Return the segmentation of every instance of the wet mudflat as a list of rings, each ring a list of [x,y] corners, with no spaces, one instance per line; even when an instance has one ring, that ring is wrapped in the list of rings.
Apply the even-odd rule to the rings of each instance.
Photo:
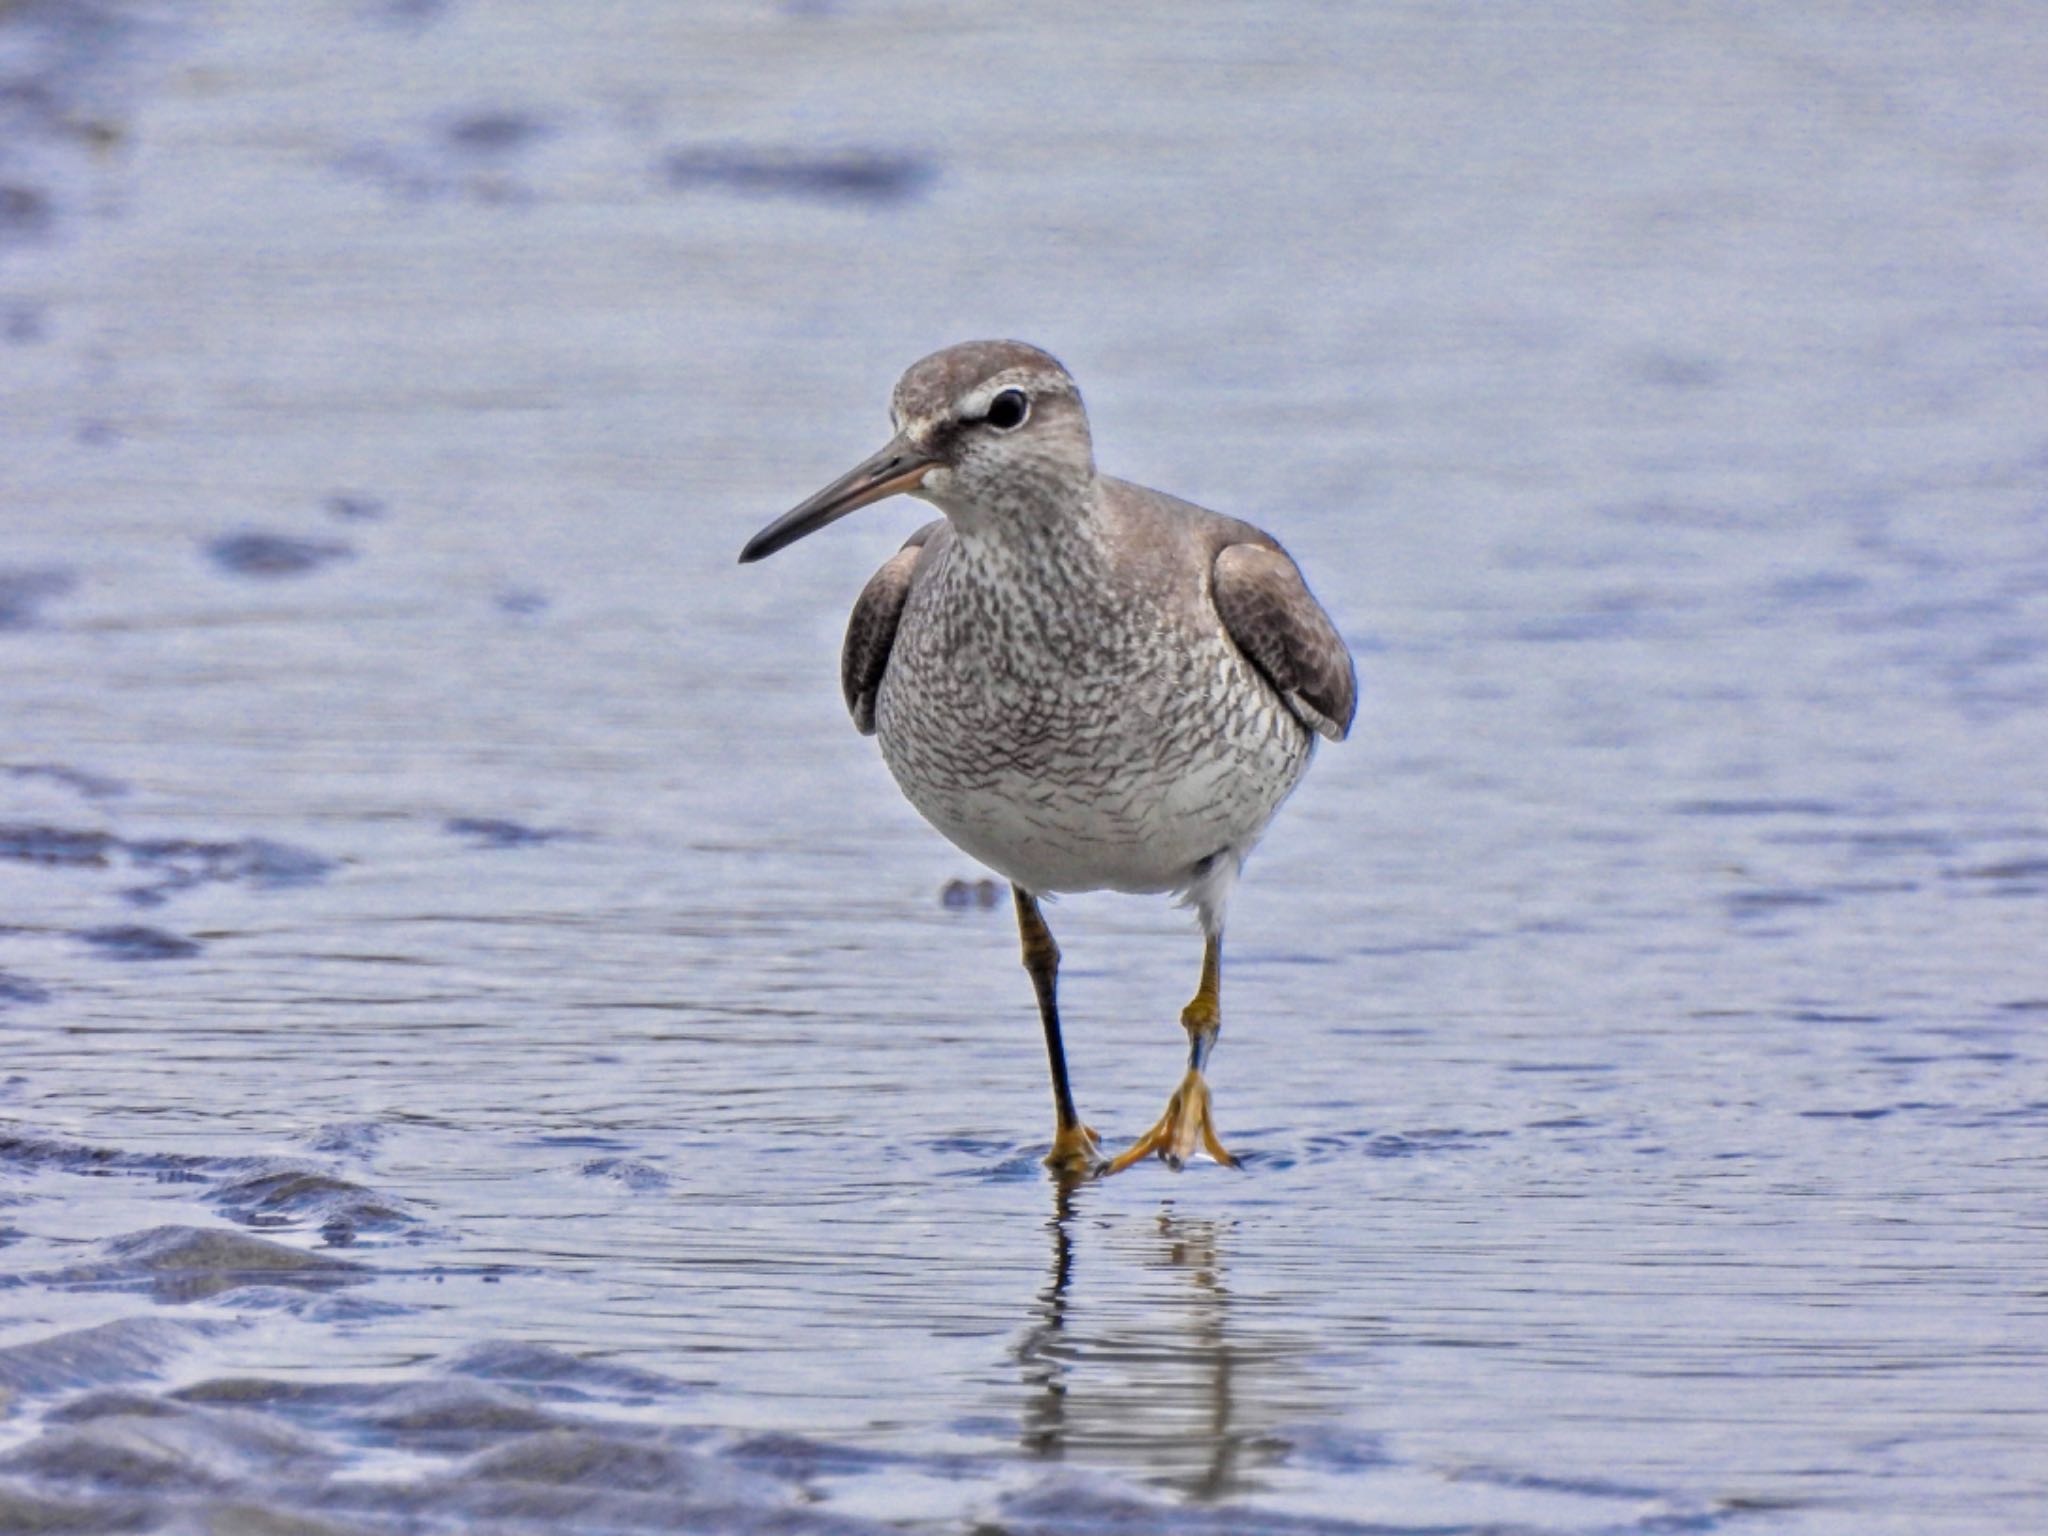
[[[2027,6],[1856,11],[1179,7],[1170,19],[817,5],[599,6],[574,21],[460,2],[216,6],[0,3],[0,1510],[0,1529],[391,1531],[2038,1531],[2048,1508],[2048,462],[2048,40]],[[904,806],[837,700],[836,640],[852,595],[923,510],[878,506],[761,569],[731,564],[746,534],[878,443],[895,373],[928,349],[984,333],[1048,345],[1088,390],[1106,468],[1263,522],[1291,545],[1360,655],[1361,729],[1320,761],[1251,866],[1234,907],[1217,1114],[1246,1171],[1146,1169],[1062,1196],[1035,1166],[1050,1125],[1036,1025],[1004,903]],[[1055,906],[1079,1098],[1112,1145],[1148,1125],[1176,1076],[1198,942],[1165,904],[1085,897]]]

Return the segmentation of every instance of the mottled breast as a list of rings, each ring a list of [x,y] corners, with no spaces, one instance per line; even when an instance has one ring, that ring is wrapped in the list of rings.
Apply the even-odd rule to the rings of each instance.
[[[974,538],[943,527],[925,545],[877,694],[875,720],[885,760],[907,797],[939,830],[970,854],[1033,891],[1184,889],[1216,855],[1242,856],[1299,778],[1309,759],[1311,735],[1234,645],[1215,614],[1206,587],[1212,554],[1191,531],[1132,541],[1112,525],[1083,531],[1008,529],[1002,538]]]

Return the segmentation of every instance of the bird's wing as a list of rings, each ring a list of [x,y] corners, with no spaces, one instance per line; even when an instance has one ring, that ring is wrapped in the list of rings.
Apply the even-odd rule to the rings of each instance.
[[[941,518],[919,529],[869,580],[853,607],[842,650],[841,680],[844,697],[857,729],[864,735],[875,734],[875,700],[885,671],[917,564],[928,540],[944,524]]]
[[[1233,641],[1308,727],[1334,741],[1347,736],[1356,708],[1356,680],[1351,655],[1327,614],[1311,594],[1293,561],[1282,550],[1264,543],[1233,542],[1216,554],[1213,570],[1214,605]]]

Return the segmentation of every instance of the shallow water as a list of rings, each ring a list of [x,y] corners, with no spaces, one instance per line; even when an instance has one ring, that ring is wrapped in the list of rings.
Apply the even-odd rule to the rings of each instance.
[[[536,8],[420,3],[190,7],[40,2],[0,7],[0,1255],[0,1523],[73,1529],[1062,1531],[2037,1531],[2048,1516],[2048,969],[2048,101],[2033,9],[1672,7],[1178,7],[1171,22],[1053,5],[961,16],[919,7],[610,4],[563,24]],[[934,346],[984,333],[1041,341],[1082,379],[1105,467],[1265,523],[1293,548],[1360,655],[1360,729],[1324,755],[1250,867],[1233,909],[1217,1114],[1247,1170],[1147,1168],[1061,1197],[1035,1165],[1049,1127],[1040,1043],[1006,908],[960,897],[983,874],[916,822],[836,697],[845,607],[923,509],[881,506],[756,569],[731,563],[755,527],[879,443],[895,373]],[[1176,1075],[1197,940],[1165,903],[1082,897],[1053,907],[1081,1105],[1113,1144],[1149,1124]]]

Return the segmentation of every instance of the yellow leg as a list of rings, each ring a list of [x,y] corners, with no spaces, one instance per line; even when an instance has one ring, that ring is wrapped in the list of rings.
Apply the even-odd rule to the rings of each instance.
[[[1150,1156],[1156,1156],[1177,1170],[1191,1157],[1198,1143],[1219,1164],[1236,1167],[1239,1161],[1222,1146],[1212,1124],[1210,1091],[1202,1073],[1220,1030],[1220,933],[1206,936],[1203,967],[1197,993],[1183,1011],[1182,1022],[1190,1037],[1189,1067],[1158,1122],[1132,1146],[1109,1162],[1105,1173],[1117,1173]]]
[[[1060,952],[1032,894],[1013,885],[1024,965],[1031,977],[1038,1000],[1046,1041],[1057,1125],[1051,1149],[1043,1162],[1062,1178],[1071,1179],[1093,1176],[1103,1168],[1098,1135],[1079,1120],[1070,1088],[1057,1009],[1056,980]]]

